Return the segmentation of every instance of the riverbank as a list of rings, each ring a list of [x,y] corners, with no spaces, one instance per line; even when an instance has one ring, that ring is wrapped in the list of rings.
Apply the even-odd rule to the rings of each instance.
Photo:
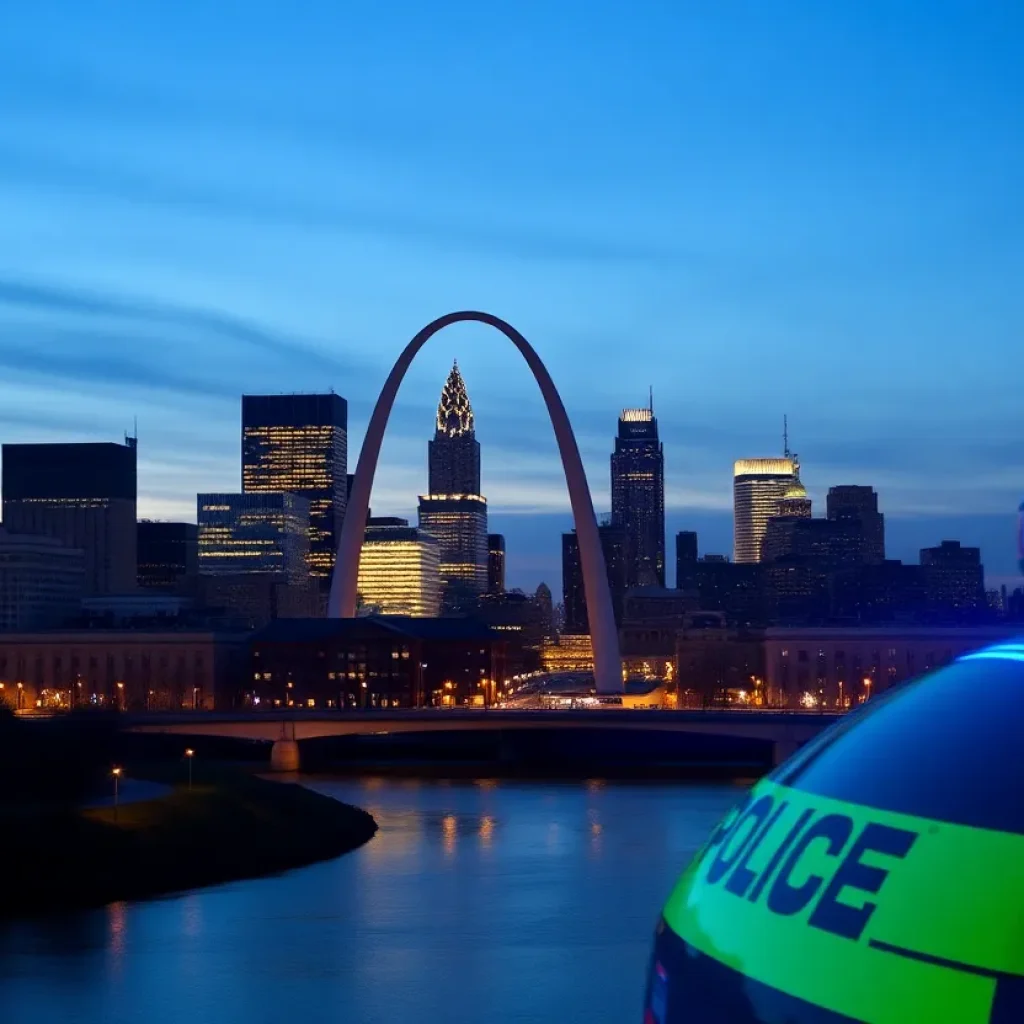
[[[272,781],[208,765],[198,772],[194,788],[178,783],[168,797],[112,807],[49,810],[29,807],[0,809],[0,834],[3,838],[6,879],[0,890],[0,919],[99,906],[115,901],[145,899],[184,890],[271,874],[329,859],[355,849],[373,837],[377,827],[369,813],[294,784]],[[181,780],[180,765],[129,769],[134,776],[160,782]]]

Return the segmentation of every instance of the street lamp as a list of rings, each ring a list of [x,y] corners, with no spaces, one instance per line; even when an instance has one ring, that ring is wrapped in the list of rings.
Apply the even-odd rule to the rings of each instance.
[[[19,681],[17,684],[17,710],[22,710],[24,683]]]
[[[115,823],[118,819],[119,789],[119,780],[122,774],[122,768],[119,766],[115,766],[111,769],[111,773],[114,783],[114,817]]]
[[[118,692],[118,704],[119,710],[124,711],[124,681],[117,681],[116,685]]]
[[[192,789],[192,765],[195,752],[192,748],[186,748],[184,755],[188,763],[188,786],[190,792]]]

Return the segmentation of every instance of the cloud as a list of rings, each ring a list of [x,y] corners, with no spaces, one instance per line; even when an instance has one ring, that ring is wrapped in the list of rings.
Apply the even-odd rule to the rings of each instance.
[[[0,144],[0,179],[37,188],[42,184],[63,191],[73,188],[109,198],[166,206],[217,217],[322,231],[337,231],[370,236],[381,236],[425,245],[431,248],[536,260],[588,263],[632,263],[665,266],[693,260],[694,256],[667,244],[616,239],[596,234],[557,233],[519,223],[486,223],[457,216],[432,217],[414,209],[386,209],[363,203],[316,200],[244,192],[208,184],[192,184],[118,166],[89,165],[50,154],[32,153],[20,147]]]
[[[195,334],[210,335],[280,357],[303,359],[325,370],[351,372],[352,361],[338,359],[320,351],[306,342],[264,329],[243,319],[219,312],[157,303],[136,299],[114,297],[52,285],[0,278],[0,305],[24,308],[43,314],[67,315],[148,326],[151,333],[162,327]]]

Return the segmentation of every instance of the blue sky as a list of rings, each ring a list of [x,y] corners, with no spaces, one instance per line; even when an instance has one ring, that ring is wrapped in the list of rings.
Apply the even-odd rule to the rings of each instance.
[[[1014,572],[1014,516],[1024,485],[1024,189],[1024,6],[1008,2],[754,0],[590,2],[194,2],[39,2],[4,5],[0,21],[0,440],[115,439],[139,416],[141,514],[193,518],[195,492],[238,487],[240,393],[333,388],[350,400],[350,466],[388,365],[419,326],[452,308],[485,308],[514,322],[545,358],[576,426],[599,511],[608,507],[608,458],[619,408],[643,403],[652,383],[666,451],[669,530],[698,526],[704,551],[729,550],[732,459],[778,452],[784,412],[819,511],[829,484],[870,483],[879,489],[896,558],[951,535],[980,545],[992,576]],[[512,583],[559,582],[559,532],[570,523],[556,452],[535,385],[511,345],[481,327],[459,326],[437,336],[410,371],[386,440],[372,505],[381,513],[411,514],[424,484],[434,405],[452,358],[458,356],[474,404],[493,524],[507,532]]]

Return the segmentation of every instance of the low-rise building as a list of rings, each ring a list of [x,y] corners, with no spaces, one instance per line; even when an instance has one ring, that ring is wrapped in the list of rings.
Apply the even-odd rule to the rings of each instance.
[[[1019,634],[1020,628],[1009,624],[998,626],[815,628],[769,629],[764,632],[765,693],[772,706],[833,709],[853,707],[892,686],[942,666],[962,654]]]
[[[240,696],[244,706],[267,706],[371,709],[429,706],[488,706],[505,686],[505,637],[474,620],[387,616],[364,616],[351,619],[279,619],[253,636],[250,677]]]
[[[246,631],[171,629],[95,629],[24,632],[0,635],[0,700],[19,710],[94,706],[128,710],[172,710],[229,707],[244,678],[250,632]]]

